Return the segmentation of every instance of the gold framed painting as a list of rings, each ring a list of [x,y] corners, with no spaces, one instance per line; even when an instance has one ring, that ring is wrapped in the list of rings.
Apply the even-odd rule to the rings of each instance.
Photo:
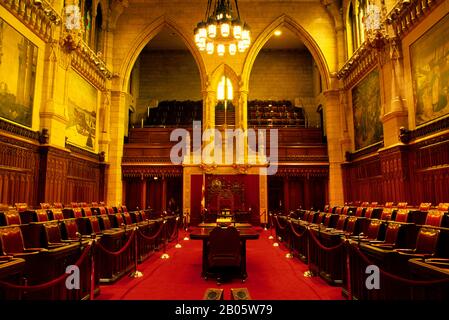
[[[449,114],[449,38],[447,35],[449,28],[449,15],[446,15],[411,44],[409,49],[412,79],[413,98],[415,109],[415,120],[416,126],[421,125],[433,120]]]
[[[355,149],[358,150],[379,142],[383,139],[383,126],[380,119],[381,113],[381,103],[379,70],[375,69],[367,74],[358,84],[353,87],[351,92],[352,96],[353,119],[354,123],[354,133]]]
[[[33,109],[35,96],[36,74],[38,55],[38,47],[4,20],[0,17],[0,117],[27,127],[32,127]]]

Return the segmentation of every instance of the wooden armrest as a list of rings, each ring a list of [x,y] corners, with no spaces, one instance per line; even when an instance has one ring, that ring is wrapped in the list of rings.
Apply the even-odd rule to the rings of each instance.
[[[13,259],[15,257],[8,255],[6,256],[0,256],[0,261],[9,261]]]
[[[26,253],[37,252],[44,252],[49,251],[45,248],[28,248],[24,249],[25,254]]]

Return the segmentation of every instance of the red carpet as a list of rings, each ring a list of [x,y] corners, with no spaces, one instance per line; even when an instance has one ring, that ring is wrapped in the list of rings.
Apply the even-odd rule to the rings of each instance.
[[[201,300],[207,288],[225,288],[225,300],[230,300],[230,288],[248,288],[251,299],[264,300],[300,300],[343,299],[340,287],[330,286],[318,277],[306,278],[302,274],[308,269],[306,265],[296,258],[290,259],[284,258],[287,252],[283,247],[272,247],[272,240],[268,239],[269,231],[261,231],[260,239],[247,241],[247,266],[248,278],[244,284],[239,279],[217,286],[215,279],[204,280],[201,276],[202,241],[192,240],[179,242],[184,246],[180,249],[173,248],[173,243],[168,251],[171,258],[167,260],[159,259],[163,252],[157,252],[138,267],[139,271],[143,272],[144,277],[136,279],[125,277],[113,285],[101,286],[101,293],[98,299],[107,300]],[[184,234],[179,234],[181,240]]]

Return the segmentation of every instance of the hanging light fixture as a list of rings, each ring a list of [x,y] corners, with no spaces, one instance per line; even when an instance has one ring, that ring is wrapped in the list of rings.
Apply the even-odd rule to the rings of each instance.
[[[206,22],[202,21],[198,23],[194,31],[195,42],[200,51],[206,51],[209,55],[216,53],[220,56],[224,56],[227,48],[229,55],[234,55],[238,52],[243,53],[249,48],[251,42],[250,29],[248,25],[241,20],[237,0],[208,0],[207,8],[205,18]],[[233,1],[235,6],[235,12],[232,3]]]

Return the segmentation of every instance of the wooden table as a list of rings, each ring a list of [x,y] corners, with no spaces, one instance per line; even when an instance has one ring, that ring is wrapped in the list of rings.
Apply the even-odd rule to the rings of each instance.
[[[190,239],[195,240],[203,240],[202,270],[201,273],[202,277],[207,277],[208,263],[208,257],[209,249],[208,245],[209,233],[214,229],[208,228],[199,228],[190,233]],[[240,268],[245,280],[247,278],[246,265],[246,240],[255,240],[259,238],[259,234],[254,229],[250,228],[245,228],[243,229],[239,229],[240,237],[242,245],[241,246],[241,264]]]
[[[233,226],[240,230],[241,229],[248,228],[252,228],[252,225],[249,223],[229,223],[230,226]],[[198,226],[198,227],[203,228],[213,228],[217,226],[217,223],[200,223]]]

